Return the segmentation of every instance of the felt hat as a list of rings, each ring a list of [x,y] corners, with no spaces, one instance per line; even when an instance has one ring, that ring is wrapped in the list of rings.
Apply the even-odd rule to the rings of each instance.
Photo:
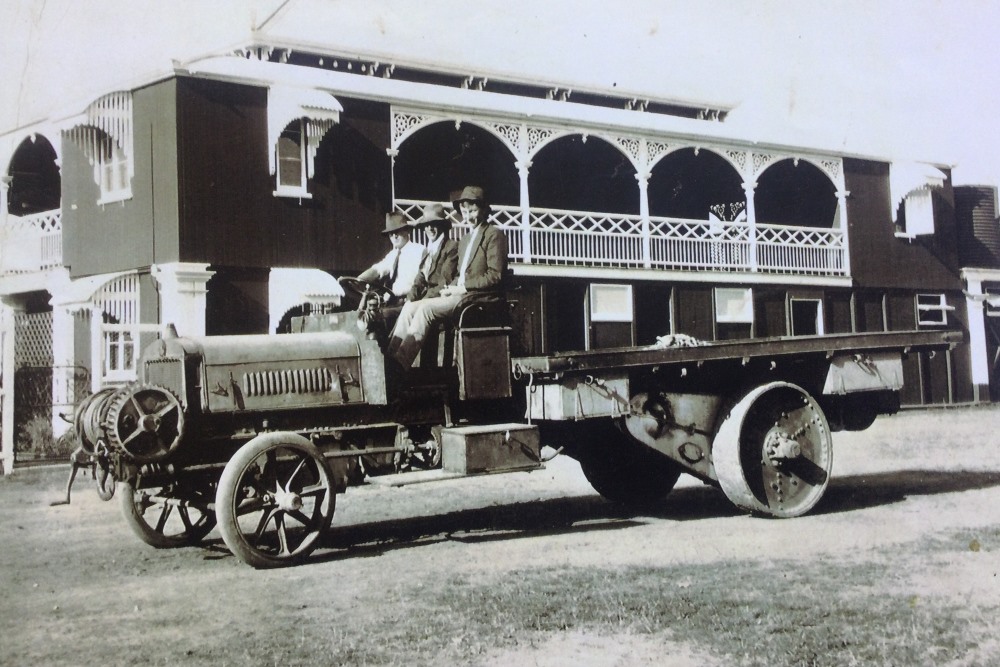
[[[433,203],[424,207],[421,212],[421,217],[411,224],[415,227],[421,227],[434,224],[443,227],[450,228],[451,221],[447,212],[442,204],[438,203]]]
[[[400,213],[395,212],[386,214],[385,228],[381,233],[386,235],[403,230],[407,230],[411,229],[404,215]]]
[[[454,200],[453,204],[456,210],[460,210],[460,204],[463,202],[476,202],[488,213],[492,211],[486,200],[483,188],[478,186],[466,186],[463,190],[459,197]]]

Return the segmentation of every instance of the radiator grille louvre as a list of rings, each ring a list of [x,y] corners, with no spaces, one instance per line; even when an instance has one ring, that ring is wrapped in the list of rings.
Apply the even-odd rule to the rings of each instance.
[[[144,382],[154,384],[173,391],[179,396],[185,396],[183,365],[181,359],[169,358],[156,358],[145,361]]]
[[[330,371],[324,367],[262,371],[243,373],[242,387],[245,397],[273,396],[284,394],[299,394],[322,393],[332,391],[332,383],[333,377]]]

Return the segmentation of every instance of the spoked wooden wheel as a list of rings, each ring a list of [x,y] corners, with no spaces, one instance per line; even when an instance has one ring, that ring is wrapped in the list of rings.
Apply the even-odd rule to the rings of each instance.
[[[321,536],[331,523],[335,507],[335,492],[332,477],[321,453],[308,439],[293,433],[270,433],[256,437],[241,448],[226,466],[221,477],[216,497],[216,510],[223,539],[237,558],[254,567],[274,567],[301,560],[315,549]]]
[[[713,459],[720,485],[728,498],[736,505],[751,512],[782,518],[800,516],[814,507],[827,489],[832,467],[832,439],[827,421],[819,405],[806,391],[791,383],[775,382],[753,389],[734,406],[720,428],[713,442]]]
[[[215,515],[209,507],[211,499],[206,493],[177,494],[171,486],[136,489],[132,483],[125,482],[120,484],[120,500],[123,515],[132,531],[145,543],[156,548],[169,548],[192,545],[200,541],[212,530],[216,522]]]

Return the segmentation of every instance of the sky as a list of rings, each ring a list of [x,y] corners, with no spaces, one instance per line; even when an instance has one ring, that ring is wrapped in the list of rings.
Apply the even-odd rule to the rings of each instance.
[[[993,45],[1000,28],[1000,2],[983,0],[827,0],[687,0],[576,0],[229,0],[102,0],[1,0],[0,21],[8,37],[0,42],[0,135],[59,110],[80,111],[94,96],[91,91],[128,87],[178,61],[223,51],[248,40],[254,27],[275,38],[475,72],[734,107],[726,123],[753,129],[764,140],[803,132],[822,139],[822,145],[856,153],[954,165],[954,184],[1000,184],[1000,50]]]

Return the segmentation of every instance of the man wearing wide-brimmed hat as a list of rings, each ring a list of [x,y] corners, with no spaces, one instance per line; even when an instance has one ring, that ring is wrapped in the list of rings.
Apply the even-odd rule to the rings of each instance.
[[[459,268],[456,278],[443,288],[439,296],[406,303],[390,336],[387,351],[403,369],[409,368],[417,355],[432,324],[452,316],[468,295],[499,292],[507,269],[508,247],[504,232],[489,223],[490,209],[482,187],[468,185],[454,202],[454,206],[462,215],[464,221],[473,227],[458,243]]]
[[[450,283],[456,277],[458,268],[458,255],[457,242],[447,237],[451,226],[451,221],[444,207],[436,203],[423,207],[422,216],[412,224],[417,229],[423,229],[427,238],[426,251],[423,261],[407,298],[409,302],[439,296],[442,288]]]
[[[386,217],[385,229],[381,232],[389,238],[392,248],[384,258],[361,273],[357,279],[363,282],[380,285],[391,293],[390,302],[403,300],[409,292],[418,273],[425,251],[424,245],[411,241],[412,228],[401,213],[388,213]]]

